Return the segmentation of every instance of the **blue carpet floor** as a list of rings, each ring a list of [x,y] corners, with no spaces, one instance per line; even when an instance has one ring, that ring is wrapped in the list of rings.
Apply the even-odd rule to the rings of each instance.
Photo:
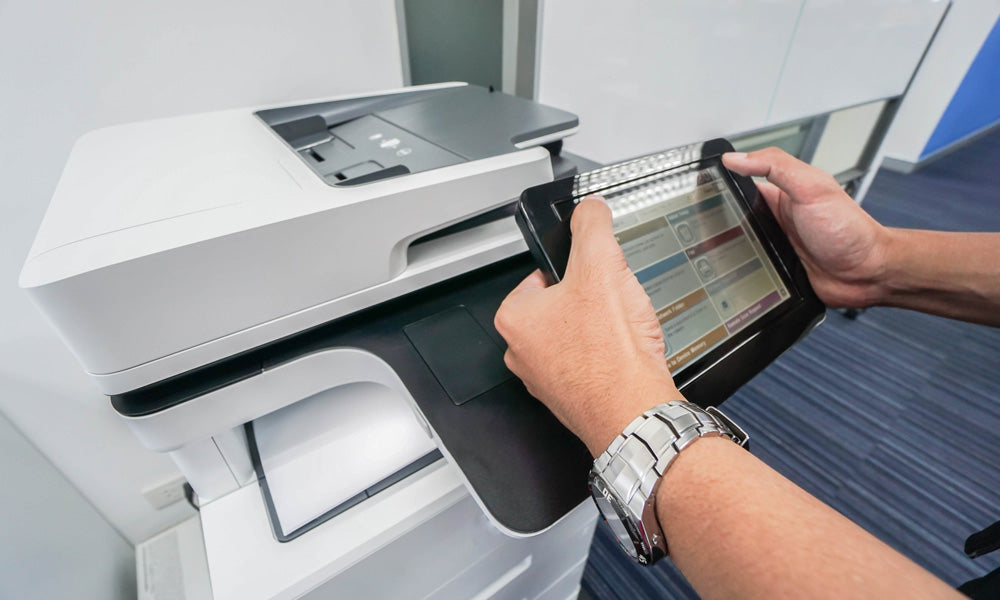
[[[1000,330],[952,321],[903,310],[879,308],[866,311],[853,321],[831,311],[825,323],[725,403],[726,412],[751,433],[753,454],[902,553],[955,586],[1000,566],[1000,552],[973,560],[962,553],[965,536],[1000,519]],[[963,231],[1000,231],[1000,134],[998,130],[910,175],[880,171],[863,205],[878,221],[891,226]],[[599,525],[583,580],[583,595],[600,600],[698,598],[668,559],[646,570],[627,559],[603,524]]]

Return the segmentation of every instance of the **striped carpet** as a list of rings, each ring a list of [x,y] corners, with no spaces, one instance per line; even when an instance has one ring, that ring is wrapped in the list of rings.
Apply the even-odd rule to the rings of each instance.
[[[972,561],[961,552],[966,535],[1000,519],[1000,330],[956,322],[903,310],[880,308],[865,311],[854,322],[832,311],[824,324],[725,403],[726,412],[751,433],[754,453],[775,469],[952,585],[957,585],[1000,566],[1000,551]],[[893,226],[955,230],[1000,231],[1000,134],[1000,129],[910,175],[881,171],[863,205],[879,221]],[[647,570],[635,565],[619,550],[605,525],[598,528],[584,576],[582,596],[600,600],[698,598],[668,559]]]

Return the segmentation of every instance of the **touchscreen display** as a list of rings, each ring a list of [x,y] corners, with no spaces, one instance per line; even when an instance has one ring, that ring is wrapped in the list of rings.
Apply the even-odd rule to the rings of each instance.
[[[651,299],[664,335],[668,367],[673,374],[680,372],[700,356],[725,342],[729,338],[775,308],[789,297],[789,292],[748,223],[745,212],[723,179],[718,166],[708,166],[650,176],[602,190],[614,216],[614,229],[629,266]]]

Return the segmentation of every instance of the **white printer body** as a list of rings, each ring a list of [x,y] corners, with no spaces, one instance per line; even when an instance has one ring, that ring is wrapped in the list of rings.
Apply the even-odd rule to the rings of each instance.
[[[396,337],[374,330],[372,346],[351,343],[367,329],[407,319],[422,301],[433,318],[444,300],[409,297],[526,251],[520,236],[504,209],[526,188],[552,179],[552,156],[543,146],[574,132],[578,123],[572,114],[465,84],[443,84],[282,106],[250,108],[130,124],[92,132],[79,140],[71,155],[19,280],[143,444],[172,457],[196,493],[214,598],[575,598],[596,520],[596,510],[580,496],[534,524],[512,526],[497,514],[496,502],[482,496],[415,396],[440,375],[412,327]],[[475,376],[458,381],[472,389],[460,400],[444,380],[436,394],[467,410],[497,386],[477,388]],[[460,317],[480,335],[494,336],[483,309],[455,300]],[[511,389],[517,382],[490,364],[486,370]],[[403,378],[400,359],[414,363]]]

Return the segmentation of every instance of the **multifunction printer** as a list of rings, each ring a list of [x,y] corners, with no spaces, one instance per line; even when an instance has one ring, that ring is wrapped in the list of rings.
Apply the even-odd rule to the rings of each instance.
[[[591,456],[503,365],[504,342],[492,326],[494,313],[507,292],[533,268],[512,216],[512,204],[524,189],[592,165],[560,154],[561,140],[579,127],[573,114],[474,85],[438,84],[372,94],[170,118],[112,127],[86,134],[74,147],[19,280],[144,447],[170,455],[190,484],[199,515],[212,594],[217,600],[264,598],[572,598],[577,592],[597,517],[585,485]]]

